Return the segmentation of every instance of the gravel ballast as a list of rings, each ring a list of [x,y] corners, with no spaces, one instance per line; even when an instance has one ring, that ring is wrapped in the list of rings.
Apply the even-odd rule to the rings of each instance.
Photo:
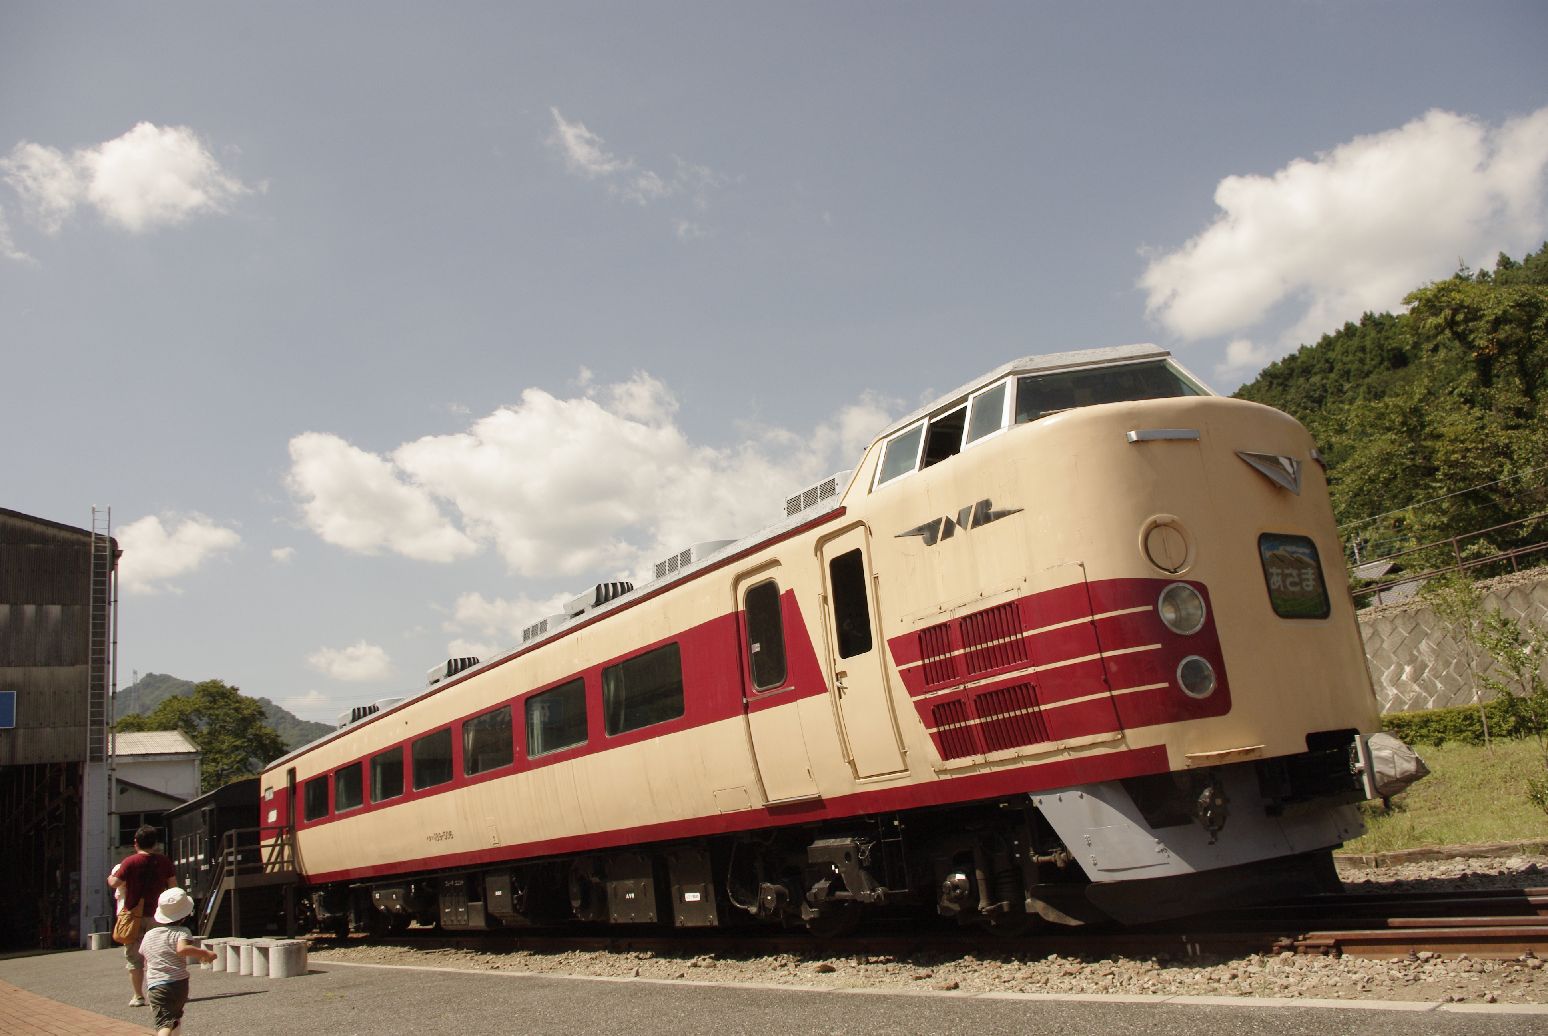
[[[859,957],[842,954],[841,944],[815,944],[807,954],[779,953],[755,957],[663,955],[646,951],[500,951],[359,944],[315,949],[311,956],[316,962],[429,966],[579,976],[885,990],[1088,994],[1197,995],[1485,1003],[1548,1003],[1548,966],[1533,955],[1513,960],[1470,959],[1467,955],[1420,954],[1414,959],[1383,960],[1280,954],[1178,959],[1162,955],[1095,959],[1026,953],[1008,957],[986,941],[975,954]],[[1525,855],[1492,859],[1454,859],[1369,868],[1342,861],[1339,869],[1349,892],[1535,887],[1548,884],[1548,856]]]

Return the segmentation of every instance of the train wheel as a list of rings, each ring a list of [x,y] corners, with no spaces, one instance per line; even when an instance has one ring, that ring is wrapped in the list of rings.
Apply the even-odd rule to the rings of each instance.
[[[859,927],[862,912],[857,904],[850,902],[829,903],[821,912],[806,919],[806,926],[813,935],[821,939],[839,938],[851,934]]]
[[[1015,910],[993,915],[985,919],[984,924],[988,931],[997,936],[1007,938],[1022,936],[1034,928],[1040,918],[1023,910]]]

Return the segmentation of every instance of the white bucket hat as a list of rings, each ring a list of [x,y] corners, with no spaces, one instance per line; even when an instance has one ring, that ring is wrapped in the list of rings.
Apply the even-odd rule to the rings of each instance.
[[[172,924],[185,918],[191,914],[194,904],[188,893],[183,888],[171,887],[160,895],[154,917],[157,922],[164,924]]]

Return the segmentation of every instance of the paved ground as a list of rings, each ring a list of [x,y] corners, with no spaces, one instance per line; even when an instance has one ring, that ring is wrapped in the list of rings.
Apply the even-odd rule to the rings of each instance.
[[[767,1036],[771,1033],[964,1036],[1068,1036],[1072,1032],[1119,1036],[1207,1032],[1214,1036],[1327,1036],[1328,1031],[1371,1036],[1524,1036],[1548,1032],[1548,1008],[1324,1001],[1294,1005],[1209,998],[1077,999],[1025,995],[885,994],[630,980],[576,979],[503,973],[315,964],[304,978],[272,980],[196,971],[185,1036],[327,1033],[331,1036],[419,1036],[447,1031],[466,1036],[627,1033],[631,1036]],[[150,1031],[149,1009],[126,1007],[129,990],[119,952],[82,951],[0,960],[0,1035],[122,1036]]]

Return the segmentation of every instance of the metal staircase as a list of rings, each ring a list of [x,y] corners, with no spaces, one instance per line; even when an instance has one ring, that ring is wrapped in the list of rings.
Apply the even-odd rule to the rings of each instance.
[[[215,870],[204,902],[200,904],[199,924],[201,937],[262,935],[282,928],[285,935],[294,935],[296,928],[295,894],[298,883],[293,841],[289,830],[268,841],[262,841],[259,828],[227,830],[222,837],[215,859]]]

